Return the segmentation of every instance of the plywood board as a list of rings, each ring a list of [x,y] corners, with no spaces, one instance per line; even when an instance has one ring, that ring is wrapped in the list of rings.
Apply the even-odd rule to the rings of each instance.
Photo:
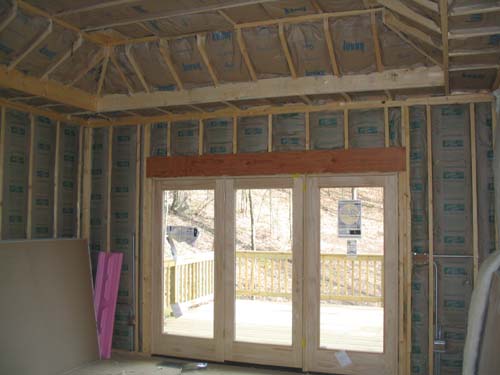
[[[93,304],[90,264],[86,240],[38,240],[36,241],[0,241],[0,298],[2,305],[0,312],[0,373],[4,374],[31,375],[50,375],[59,374],[99,358],[95,318]]]

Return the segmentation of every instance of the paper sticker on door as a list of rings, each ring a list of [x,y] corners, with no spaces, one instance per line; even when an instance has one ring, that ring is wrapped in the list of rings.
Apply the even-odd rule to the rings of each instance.
[[[357,238],[361,238],[361,200],[340,200],[338,203],[338,236],[341,237]]]

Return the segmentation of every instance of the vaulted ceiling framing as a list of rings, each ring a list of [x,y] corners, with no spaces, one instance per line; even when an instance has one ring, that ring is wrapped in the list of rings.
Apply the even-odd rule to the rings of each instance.
[[[424,95],[431,93],[439,95],[492,91],[500,86],[500,28],[497,21],[500,14],[500,2],[459,0],[358,0],[351,1],[297,0],[287,1],[265,0],[207,1],[191,0],[177,3],[148,0],[67,1],[59,0],[0,0],[0,96],[12,103],[79,119],[137,117],[137,113],[172,114],[183,108],[184,112],[204,112],[222,108],[237,109],[265,105],[280,105],[288,100],[314,106],[330,102],[346,102],[383,97],[390,100],[411,96],[403,91]],[[352,43],[342,36],[353,34]]]

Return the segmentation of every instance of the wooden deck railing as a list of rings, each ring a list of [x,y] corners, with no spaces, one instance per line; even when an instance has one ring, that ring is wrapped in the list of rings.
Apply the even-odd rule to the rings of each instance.
[[[383,256],[375,255],[359,255],[354,257],[338,254],[321,254],[321,301],[335,301],[370,302],[379,303],[383,301]],[[236,253],[235,277],[236,281],[236,295],[240,296],[268,298],[290,298],[292,294],[292,253],[283,252],[240,251]],[[165,280],[165,301],[167,306],[177,303],[197,304],[206,299],[212,298],[214,290],[214,264],[213,253],[201,253],[189,258],[184,258],[176,261],[166,260],[164,264]]]

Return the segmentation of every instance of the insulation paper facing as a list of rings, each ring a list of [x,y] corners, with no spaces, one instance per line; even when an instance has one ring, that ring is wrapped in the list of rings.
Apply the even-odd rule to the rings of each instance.
[[[32,149],[34,153],[33,163],[32,190],[32,207],[31,232],[32,238],[48,238],[53,237],[54,221],[54,183],[55,161],[56,154],[55,150],[56,138],[56,123],[47,117],[39,116],[35,116],[34,139],[34,146]]]
[[[186,88],[205,86],[212,84],[208,71],[202,60],[202,58],[196,44],[197,44],[195,37],[187,37],[169,41],[169,46],[172,60],[181,79],[181,80]]]
[[[476,157],[477,179],[477,199],[478,219],[479,259],[480,263],[492,252],[495,250],[495,214],[494,209],[495,195],[493,169],[493,155],[492,112],[491,103],[477,103],[475,107],[476,131]]]
[[[401,136],[401,128],[402,130],[401,121],[401,107],[392,107],[388,109],[389,119],[389,136],[390,146],[397,147],[401,147],[402,143]]]
[[[411,298],[412,308],[412,341],[411,372],[412,375],[422,375],[427,374],[428,366],[428,328],[429,324],[428,307],[429,288],[428,279],[428,265],[416,265],[413,267],[412,282],[412,294]]]
[[[353,110],[349,112],[349,147],[356,148],[372,148],[383,147],[385,146],[384,127],[384,109],[370,109],[368,110]]]
[[[239,82],[248,81],[250,78],[248,71],[244,62],[233,31],[219,31],[208,33],[206,43],[207,41],[207,53],[209,54],[211,63],[216,72],[216,75],[220,82]]]
[[[238,153],[247,153],[266,152],[268,148],[268,116],[253,116],[249,117],[238,117],[237,136]]]
[[[305,23],[303,24],[295,24],[287,25],[285,29],[287,36],[288,44],[290,51],[298,76],[320,76],[332,73],[329,66],[329,57],[326,47],[326,43],[321,23]]]
[[[76,237],[77,233],[77,220],[78,180],[79,137],[80,127],[62,123],[60,131],[61,133],[60,150],[58,150],[59,166],[59,180],[58,233],[58,237]]]
[[[167,156],[168,148],[167,142],[168,122],[160,122],[158,123],[151,124],[150,133],[150,156]]]
[[[198,155],[199,122],[197,120],[189,120],[185,121],[173,122],[171,125],[171,152],[172,156],[187,155]]]
[[[370,29],[370,15],[360,15],[362,16],[350,17],[333,18],[331,22],[330,27],[334,43],[335,53],[341,72],[345,74],[360,73],[370,73],[376,71],[376,63],[372,33],[366,31]]]
[[[3,198],[2,223],[2,239],[21,239],[26,238],[27,206],[27,198],[29,166],[30,118],[27,113],[10,110],[6,110],[5,123],[1,126],[6,126],[5,133],[4,151],[3,180]]]
[[[344,148],[344,115],[343,111],[326,111],[322,112],[310,112],[310,130],[311,150],[323,150]]]
[[[113,347],[128,350],[133,350],[133,327],[128,324],[134,314],[134,281],[133,276],[136,233],[137,209],[136,211],[137,198],[136,163],[137,141],[139,126],[121,126],[113,129],[112,150],[112,167],[110,204],[111,208],[110,227],[111,251],[120,252],[124,254],[118,294],[118,304],[123,306],[117,309],[116,315],[115,330],[128,332],[128,335],[115,335],[113,339]],[[121,319],[122,310],[128,311],[127,320]]]
[[[432,149],[434,213],[434,249],[436,254],[472,254],[472,200],[469,109],[467,105],[443,105],[432,107]]]
[[[287,114],[281,114],[273,115],[272,139],[273,147],[273,151],[297,151],[305,149],[305,113],[289,113]]]
[[[233,152],[233,119],[229,117],[230,118],[221,118],[204,120],[204,129],[203,152],[205,154],[229,154]]]

